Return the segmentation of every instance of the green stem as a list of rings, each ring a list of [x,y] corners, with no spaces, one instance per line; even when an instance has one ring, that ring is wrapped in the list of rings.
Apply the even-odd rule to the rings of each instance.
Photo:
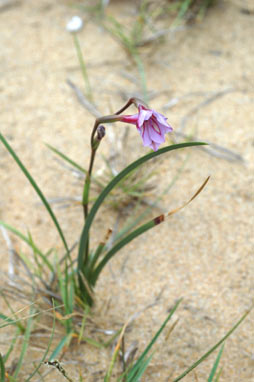
[[[73,33],[73,37],[76,50],[82,73],[86,88],[87,94],[88,99],[92,102],[93,102],[93,98],[92,91],[88,76],[86,66],[82,52],[77,34],[78,33]]]
[[[147,90],[146,77],[143,63],[138,53],[136,53],[133,55],[137,66],[140,78],[141,85],[144,98],[144,99],[147,104],[148,100]]]

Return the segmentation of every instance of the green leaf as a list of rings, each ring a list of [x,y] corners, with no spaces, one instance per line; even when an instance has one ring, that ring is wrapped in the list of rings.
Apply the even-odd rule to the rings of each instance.
[[[46,146],[51,150],[65,161],[81,172],[85,174],[87,173],[87,170],[81,166],[76,162],[71,159],[60,151],[54,147],[46,143]],[[98,180],[94,177],[91,177],[91,178],[95,184],[96,184],[100,187],[103,187],[103,184]]]
[[[224,347],[225,344],[223,343],[217,356],[212,369],[210,374],[208,378],[208,382],[213,382],[213,379],[217,370],[223,351]]]
[[[54,273],[54,268],[48,260],[46,256],[40,250],[31,239],[32,238],[27,238],[26,236],[16,229],[15,228],[0,220],[0,225],[1,225],[17,236],[22,240],[28,245],[32,248],[32,250],[36,252],[41,258],[42,260],[52,273],[53,271]],[[25,263],[27,262],[23,259]],[[29,261],[28,259],[28,263],[29,265]]]
[[[201,363],[223,343],[238,327],[244,320],[250,312],[250,310],[246,312],[241,318],[226,334],[223,338],[219,341],[210,349],[197,361],[190,366],[187,370],[178,377],[177,378],[173,380],[173,382],[177,382],[184,378],[187,374],[188,374]]]
[[[76,162],[71,159],[60,151],[54,147],[49,144],[46,143],[46,146],[52,151],[64,160],[70,164],[78,170],[83,173],[87,173],[87,171]]]
[[[49,361],[52,361],[56,359],[59,353],[60,353],[64,346],[69,344],[73,336],[73,332],[69,332],[71,333],[66,334],[61,340],[57,346],[52,353],[49,359]]]
[[[95,202],[87,218],[81,235],[80,242],[78,257],[78,273],[83,271],[85,255],[85,252],[88,240],[89,231],[94,218],[100,206],[103,202],[106,197],[109,193],[126,175],[139,166],[149,160],[167,152],[183,148],[204,145],[207,143],[199,142],[187,142],[184,143],[168,146],[161,149],[155,152],[152,152],[140,158],[128,166],[123,170],[114,178],[109,183],[104,189],[98,197]]]
[[[8,349],[3,358],[5,365],[14,348],[16,342],[19,337],[21,332],[19,328],[17,328],[16,333],[11,342]]]
[[[30,183],[34,189],[44,205],[50,216],[55,225],[56,228],[61,238],[65,248],[68,253],[69,249],[63,233],[61,228],[56,217],[51,208],[48,202],[40,189],[35,181],[21,161],[14,151],[8,143],[2,134],[0,132],[0,139],[10,154],[16,162]]]
[[[120,249],[126,245],[131,241],[140,235],[152,228],[156,225],[154,219],[153,219],[139,227],[124,238],[119,242],[112,248],[109,251],[103,258],[93,272],[91,277],[90,278],[92,285],[95,285],[96,282],[99,276],[99,275],[107,263]]]
[[[54,314],[53,323],[50,339],[48,343],[47,347],[40,361],[37,366],[32,373],[25,381],[25,382],[29,382],[32,378],[38,371],[43,364],[49,352],[50,348],[51,345],[53,340],[55,329],[55,316]],[[54,303],[53,301],[53,305],[54,307]]]
[[[9,325],[16,325],[16,321],[11,319],[5,315],[1,313],[0,314],[0,318],[4,320],[5,322],[5,324],[0,325],[0,328],[2,328]]]
[[[1,368],[0,373],[0,382],[5,382],[5,367],[3,358],[0,352],[0,370]]]
[[[138,381],[138,376],[141,377],[140,370],[142,370],[142,375],[144,371],[144,364],[146,368],[151,357],[147,360],[147,356],[152,347],[156,341],[175,312],[179,305],[182,300],[180,298],[170,312],[160,328],[155,335],[149,344],[130,370],[129,371],[127,375],[127,382]],[[125,374],[121,376],[121,380],[123,378]],[[132,378],[136,377],[136,379]]]
[[[16,380],[22,366],[26,352],[28,347],[29,341],[31,334],[33,321],[34,315],[34,308],[35,307],[31,306],[30,311],[30,317],[29,317],[25,331],[25,332],[21,349],[20,355],[18,361],[17,366],[14,373],[14,379]]]
[[[160,223],[166,218],[164,214],[160,216],[155,218],[154,218],[148,222],[139,227],[124,238],[113,247],[104,257],[94,271],[92,271],[92,274],[89,279],[92,285],[95,285],[97,279],[100,273],[106,264],[112,257],[115,253],[119,251],[120,249],[131,241],[138,236],[142,234],[156,225]],[[207,183],[210,177],[209,176],[198,190],[191,198],[188,202],[184,203],[182,206],[175,209],[166,214],[166,216],[170,216],[181,210],[181,209],[185,207],[192,201],[196,198],[203,189]]]

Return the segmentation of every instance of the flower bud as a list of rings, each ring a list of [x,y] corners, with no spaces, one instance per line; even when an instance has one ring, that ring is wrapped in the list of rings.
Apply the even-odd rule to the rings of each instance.
[[[106,133],[105,127],[103,125],[99,125],[96,130],[96,135],[93,140],[92,144],[92,148],[93,150],[97,150],[97,149],[99,145],[101,140],[102,140]]]
[[[100,141],[105,135],[106,133],[105,127],[103,125],[99,125],[96,131],[97,133],[96,139]]]

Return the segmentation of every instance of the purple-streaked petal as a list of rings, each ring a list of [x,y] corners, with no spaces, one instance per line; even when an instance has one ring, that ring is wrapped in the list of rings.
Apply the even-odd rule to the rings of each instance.
[[[150,146],[154,151],[157,151],[160,145],[160,143],[152,142]]]
[[[151,140],[157,143],[163,143],[165,141],[164,134],[159,134],[154,128],[150,126],[149,129],[149,133]]]
[[[169,132],[171,132],[174,130],[170,127],[172,126],[165,126],[159,123],[159,128],[162,134],[165,134]]]
[[[152,115],[152,111],[150,110],[146,110],[140,107],[139,109],[138,126],[141,127],[143,125],[144,121],[149,120]]]
[[[143,142],[144,146],[150,146],[150,145],[152,141],[150,137],[149,131],[144,125],[143,130],[143,131],[141,135]]]
[[[157,120],[159,124],[161,124],[166,127],[170,129],[171,132],[173,130],[171,126],[168,124],[167,119],[166,117],[165,117],[161,114],[157,112],[153,111],[153,114],[154,116]]]

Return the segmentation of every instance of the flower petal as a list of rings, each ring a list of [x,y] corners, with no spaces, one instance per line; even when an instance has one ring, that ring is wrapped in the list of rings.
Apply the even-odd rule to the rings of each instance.
[[[147,110],[141,107],[139,109],[138,126],[141,127],[143,125],[144,121],[149,120],[153,113],[152,110]]]
[[[150,146],[152,141],[152,139],[150,137],[149,130],[145,125],[142,130],[143,130],[142,133],[141,137],[142,137],[143,142],[144,146]]]
[[[165,141],[164,134],[165,133],[158,133],[151,124],[149,127],[149,133],[151,140],[152,140],[157,143],[163,143]]]

